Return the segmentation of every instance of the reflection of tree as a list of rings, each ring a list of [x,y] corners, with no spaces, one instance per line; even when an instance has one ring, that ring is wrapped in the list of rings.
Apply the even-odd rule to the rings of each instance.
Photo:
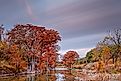
[[[31,75],[27,75],[27,81],[35,81],[36,79],[36,78],[35,74],[29,74]]]
[[[60,72],[65,75],[64,76],[64,77],[66,81],[74,81],[75,80],[75,76],[73,75],[72,75],[71,71],[67,70],[65,71]]]
[[[37,77],[37,81],[46,81],[46,75],[40,75]]]
[[[15,76],[9,77],[11,76],[7,77],[2,77],[1,76],[0,81],[56,81],[55,71],[51,71],[51,72],[47,74],[45,74],[41,75],[43,74],[39,75],[31,74],[24,76]]]
[[[55,71],[51,71],[45,74],[42,74],[37,76],[36,81],[56,81]]]
[[[49,75],[49,81],[56,81],[56,76],[54,75]]]
[[[2,77],[1,76],[0,81],[28,81],[26,79],[28,78],[25,76],[17,76],[19,77],[14,76],[10,77],[11,76],[7,77]]]

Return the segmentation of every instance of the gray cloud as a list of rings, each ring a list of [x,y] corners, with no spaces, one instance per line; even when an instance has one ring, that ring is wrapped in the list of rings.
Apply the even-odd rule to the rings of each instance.
[[[119,26],[121,26],[121,11],[120,9],[121,5],[121,1],[107,0],[92,0],[88,2],[89,1],[79,0],[74,2],[63,6],[59,8],[57,8],[48,12],[47,16],[49,17],[45,23],[49,24],[53,24],[57,25],[58,28],[62,33],[65,39],[66,38],[75,37],[84,35],[93,34],[104,32],[105,32],[111,29],[116,27],[116,25]]]
[[[92,47],[102,38],[101,35],[105,34],[107,31],[112,30],[115,28],[121,27],[121,0],[65,0],[51,0],[53,1],[47,0],[42,0],[38,1],[32,0],[28,0],[29,2],[30,7],[31,7],[34,14],[37,18],[37,20],[32,20],[30,16],[28,14],[25,7],[25,3],[24,3],[20,0],[10,0],[12,1],[4,0],[0,0],[0,24],[7,24],[7,28],[11,28],[14,24],[21,23],[30,23],[47,26],[48,27],[50,28],[51,27],[58,30],[62,36],[62,40],[61,47],[62,45],[62,50],[66,50],[71,48],[80,49],[78,48]]]
[[[105,33],[101,33],[99,34],[89,35],[85,36],[75,37],[68,39],[63,40],[60,44],[61,46],[61,50],[75,49],[81,49],[86,48],[95,47],[97,43],[103,39],[105,35],[106,37],[106,34]]]

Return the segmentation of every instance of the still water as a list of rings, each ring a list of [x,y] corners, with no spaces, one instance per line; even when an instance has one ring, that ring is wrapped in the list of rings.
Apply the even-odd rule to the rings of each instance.
[[[121,74],[112,74],[102,73],[96,74],[92,72],[85,73],[85,69],[84,71],[78,70],[70,70],[72,71],[68,70],[55,70],[57,71],[53,71],[47,72],[43,74],[29,74],[25,75],[11,76],[0,77],[0,81],[121,81]]]
[[[0,81],[80,81],[78,80],[77,79],[71,72],[66,70],[67,71],[52,71],[48,73],[42,74],[30,74],[24,75],[14,76],[0,77]]]

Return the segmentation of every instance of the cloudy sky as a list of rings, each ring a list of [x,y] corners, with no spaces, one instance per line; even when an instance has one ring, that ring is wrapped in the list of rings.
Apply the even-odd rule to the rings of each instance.
[[[84,57],[86,52],[90,50],[91,48],[95,47],[97,42],[103,39],[103,37],[107,34],[109,30],[112,30],[116,28],[121,28],[121,0],[0,0],[0,24],[4,24],[4,25],[6,29],[10,29],[14,26],[13,25],[20,23],[20,24],[31,23],[36,25],[40,25],[45,26],[48,28],[53,28],[59,31],[61,35],[62,39],[63,40],[59,43],[61,47],[61,48],[60,52],[63,53],[66,51],[70,50],[74,50],[80,53],[80,57]]]

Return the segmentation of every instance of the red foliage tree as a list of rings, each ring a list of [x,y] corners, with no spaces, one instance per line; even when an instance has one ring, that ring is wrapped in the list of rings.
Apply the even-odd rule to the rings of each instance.
[[[42,63],[44,66],[46,66],[47,69],[54,68],[56,65],[57,56],[58,56],[57,50],[55,50],[55,48],[53,46],[49,46],[46,49],[45,53],[40,58],[41,61],[43,61],[43,63]],[[40,62],[40,68],[43,67],[43,66],[41,66],[41,62]],[[43,63],[44,63],[44,64]]]
[[[53,47],[54,49],[55,50],[56,50],[56,46],[57,42],[61,40],[61,39],[58,32],[54,30],[50,29],[45,29],[45,27],[36,26],[29,24],[25,24],[27,25],[17,25],[9,32],[8,32],[7,36],[8,34],[8,40],[9,44],[13,45],[14,44],[19,46],[19,48],[23,49],[24,53],[22,55],[24,58],[25,56],[28,61],[29,66],[33,64],[32,63],[33,61],[35,65],[35,62],[38,62],[39,63],[43,61],[44,55],[45,57],[51,53],[47,51],[48,48]],[[51,59],[55,61],[56,57],[53,56],[49,58],[55,57],[53,58],[55,59]],[[43,57],[41,60],[40,57]],[[55,52],[54,54],[56,54]]]
[[[72,64],[74,64],[74,63],[79,57],[78,53],[74,51],[68,51],[68,53],[67,51],[65,55],[64,55],[62,63],[69,68],[71,68]]]

